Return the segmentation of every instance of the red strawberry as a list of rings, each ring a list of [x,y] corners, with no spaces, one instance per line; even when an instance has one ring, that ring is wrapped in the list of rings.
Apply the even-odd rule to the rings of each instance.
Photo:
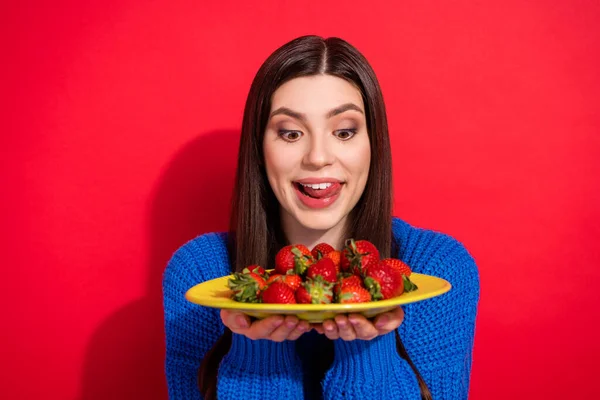
[[[333,290],[336,295],[337,300],[339,303],[339,295],[342,288],[346,288],[348,286],[360,286],[365,287],[361,278],[355,275],[342,273],[334,286]]]
[[[347,241],[341,257],[341,270],[350,272],[356,275],[363,276],[365,271],[371,266],[379,263],[380,259],[379,251],[377,249],[371,242],[364,240],[353,241],[355,239],[348,239]]]
[[[365,289],[357,276],[352,277],[343,279],[338,287],[338,291],[336,293],[337,301],[342,304],[351,303],[358,303],[367,302],[371,301],[371,296],[368,290]]]
[[[341,278],[338,282],[336,286],[338,286],[342,288],[348,285],[363,285],[363,283],[359,276],[353,275],[348,275],[350,276],[345,276]]]
[[[264,277],[266,276],[266,272],[264,268],[258,265],[250,265],[243,269],[242,273],[248,273],[252,272],[262,276]]]
[[[334,262],[336,269],[336,273],[340,272],[341,252],[342,251],[335,250],[325,255],[324,257],[329,258]]]
[[[297,303],[306,304],[328,304],[332,302],[333,296],[332,288],[333,284],[324,280],[321,276],[317,276],[314,280],[310,278],[299,287],[295,294]]]
[[[322,258],[314,264],[310,266],[307,270],[306,277],[313,279],[320,276],[326,281],[333,283],[337,282],[337,274],[335,265],[333,261],[329,258]]]
[[[288,270],[292,270],[296,273],[301,275],[305,273],[307,267],[313,263],[314,259],[306,246],[299,244],[294,245],[289,245],[284,247],[276,254],[275,261],[275,272],[281,274],[286,274]]]
[[[312,303],[312,299],[311,295],[308,291],[304,286],[301,286],[296,290],[295,294],[295,298],[297,303],[300,304],[310,304]]]
[[[312,256],[317,260],[335,250],[332,246],[326,243],[318,243],[311,251]]]
[[[228,286],[233,292],[232,299],[239,302],[254,303],[258,302],[260,293],[266,285],[264,278],[260,275],[253,272],[245,273],[238,273],[234,273],[234,277],[228,280]]]
[[[297,303],[296,302],[294,292],[292,288],[283,282],[279,281],[274,281],[264,289],[261,293],[261,299],[263,303],[293,304]]]
[[[418,289],[417,285],[416,285],[410,280],[410,276],[412,272],[409,266],[400,260],[391,258],[382,260],[382,263],[384,263],[399,271],[403,276],[403,280],[404,292],[410,292]]]
[[[267,285],[275,281],[281,281],[291,287],[294,291],[298,289],[302,283],[302,278],[298,275],[293,274],[289,273],[284,275],[279,274],[275,274],[270,277],[269,278],[266,283]]]
[[[401,295],[404,290],[404,285],[403,276],[400,272],[389,265],[381,262],[379,264],[372,266],[367,269],[364,281],[364,284],[371,294],[373,300],[383,300],[392,298]]]
[[[400,260],[398,259],[390,258],[386,258],[388,259],[383,259],[381,262],[386,264],[397,270],[408,277],[410,277],[410,276],[412,272],[409,266]]]

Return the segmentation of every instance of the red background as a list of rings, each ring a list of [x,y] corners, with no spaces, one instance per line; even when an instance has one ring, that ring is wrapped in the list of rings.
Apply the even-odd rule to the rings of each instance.
[[[471,384],[471,399],[592,398],[597,391],[598,325],[600,246],[599,131],[600,7],[597,1],[484,2],[458,1],[348,2],[327,5],[320,2],[198,2],[49,2],[35,1],[1,6],[2,80],[1,190],[3,275],[0,397],[7,399],[166,399],[160,279],[165,264],[175,249],[199,233],[225,229],[243,107],[250,83],[260,64],[276,47],[301,34],[345,37],[366,55],[378,74],[387,105],[393,148],[397,214],[413,224],[446,232],[464,242],[478,261],[482,287]]]

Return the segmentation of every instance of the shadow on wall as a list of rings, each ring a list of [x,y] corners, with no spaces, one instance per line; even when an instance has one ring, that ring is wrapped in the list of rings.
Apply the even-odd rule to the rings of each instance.
[[[147,287],[144,297],[132,302],[116,311],[101,324],[92,337],[87,349],[84,364],[81,400],[167,399],[167,391],[164,370],[164,331],[161,284],[163,271],[172,254],[185,242],[205,232],[226,230],[228,226],[229,208],[236,167],[239,138],[239,132],[225,130],[208,132],[200,135],[182,148],[166,168],[150,199],[148,228],[149,240],[149,255]]]

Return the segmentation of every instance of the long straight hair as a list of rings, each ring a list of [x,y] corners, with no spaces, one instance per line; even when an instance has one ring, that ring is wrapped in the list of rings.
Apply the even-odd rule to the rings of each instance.
[[[288,42],[270,55],[260,68],[253,81],[246,102],[243,119],[234,192],[232,198],[229,238],[229,254],[233,271],[241,271],[245,266],[255,264],[267,267],[273,265],[275,256],[278,250],[289,243],[283,232],[280,221],[280,206],[267,180],[263,151],[263,140],[271,109],[272,94],[284,83],[299,76],[330,75],[344,79],[360,90],[365,107],[365,113],[371,151],[371,158],[368,179],[362,196],[350,215],[346,236],[357,239],[368,239],[379,249],[381,256],[386,258],[397,253],[397,245],[393,238],[391,225],[393,201],[392,174],[392,164],[386,112],[382,94],[376,75],[366,59],[356,48],[340,38],[323,38],[316,36],[303,36]],[[205,399],[216,398],[216,382],[219,363],[231,346],[231,332],[227,329],[204,358],[199,371],[199,387]],[[399,335],[396,335],[397,349],[401,357],[407,360],[418,377],[423,399],[430,399],[431,395],[419,373],[402,345]],[[321,360],[324,366],[331,364],[333,357]]]

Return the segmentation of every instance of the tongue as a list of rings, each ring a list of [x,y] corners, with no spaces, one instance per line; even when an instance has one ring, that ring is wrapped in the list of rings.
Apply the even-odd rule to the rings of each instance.
[[[325,198],[330,197],[338,193],[341,189],[341,183],[336,183],[325,189],[315,189],[308,187],[303,187],[302,189],[305,193],[311,197],[316,198]]]

